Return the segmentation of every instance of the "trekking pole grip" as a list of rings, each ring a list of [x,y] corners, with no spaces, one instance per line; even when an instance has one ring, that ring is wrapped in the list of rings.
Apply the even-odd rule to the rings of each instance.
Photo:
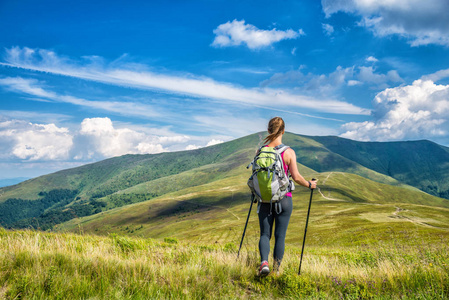
[[[309,183],[309,187],[312,191],[312,193],[314,189],[311,187],[311,182],[314,182],[318,180],[314,178],[313,177]]]

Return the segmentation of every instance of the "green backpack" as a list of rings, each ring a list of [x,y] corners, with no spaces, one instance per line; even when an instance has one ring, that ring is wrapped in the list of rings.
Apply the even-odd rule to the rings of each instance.
[[[281,154],[286,151],[289,147],[282,144],[275,147],[270,147],[264,146],[260,147],[252,162],[246,167],[249,168],[252,164],[252,173],[247,183],[251,191],[254,201],[258,201],[260,203],[277,203],[289,192],[295,188],[293,183],[286,174],[285,171]],[[278,209],[278,205],[276,205],[276,212]]]

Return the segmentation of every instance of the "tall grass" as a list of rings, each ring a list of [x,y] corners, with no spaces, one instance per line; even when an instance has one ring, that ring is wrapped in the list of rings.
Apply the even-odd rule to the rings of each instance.
[[[408,246],[386,245],[382,247],[327,247],[309,246],[304,256],[301,275],[297,276],[300,248],[288,247],[280,272],[261,279],[255,276],[258,263],[258,254],[252,249],[245,249],[240,259],[236,262],[236,248],[235,244],[196,245],[179,243],[176,238],[168,238],[163,241],[116,236],[102,237],[79,234],[60,234],[29,231],[7,231],[0,229],[0,298],[13,299],[208,299],[224,298],[229,299],[254,298],[302,298],[325,299],[329,298],[362,299],[445,299],[449,297],[449,253],[447,244]]]

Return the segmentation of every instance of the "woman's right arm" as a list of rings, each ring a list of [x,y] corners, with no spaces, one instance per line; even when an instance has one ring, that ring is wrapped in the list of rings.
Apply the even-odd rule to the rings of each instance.
[[[299,173],[297,166],[296,159],[296,155],[293,149],[290,148],[285,151],[284,156],[285,163],[288,165],[290,174],[291,174],[292,178],[296,183],[308,188],[309,188],[309,181],[305,180],[303,176]],[[316,182],[314,181],[310,181],[311,185],[310,189],[315,189],[316,187]]]

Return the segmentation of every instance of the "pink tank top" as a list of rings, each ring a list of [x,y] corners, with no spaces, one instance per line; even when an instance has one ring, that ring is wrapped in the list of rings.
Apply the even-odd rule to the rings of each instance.
[[[282,162],[283,160],[283,165],[287,178],[288,176],[289,169],[284,160],[284,153],[286,152],[282,152],[281,154]],[[291,192],[287,192],[285,196],[290,197],[292,197],[292,193]]]

